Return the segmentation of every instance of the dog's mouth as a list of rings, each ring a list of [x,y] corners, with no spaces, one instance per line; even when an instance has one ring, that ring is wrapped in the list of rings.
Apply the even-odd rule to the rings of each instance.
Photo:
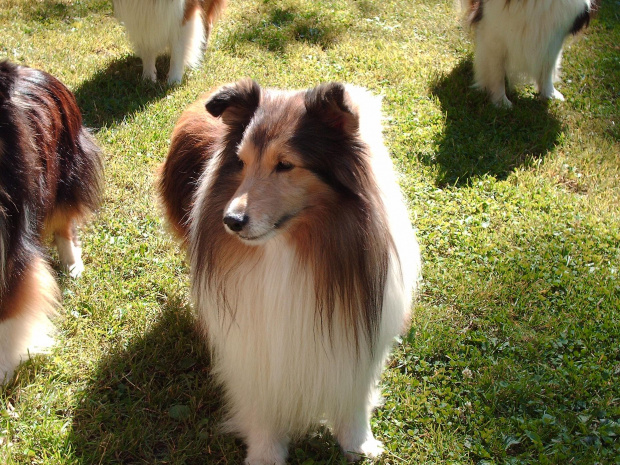
[[[287,214],[286,214],[281,217],[274,225],[274,229],[280,229],[292,219],[296,216],[298,212]]]
[[[255,244],[262,243],[273,236],[293,219],[297,214],[297,213],[284,214],[279,220],[278,220],[273,224],[272,228],[261,234],[250,236],[251,235],[246,235],[241,232],[237,233],[237,236],[243,241],[247,243]]]
[[[262,241],[268,238],[275,233],[273,229],[262,234],[254,236],[248,236],[241,234],[237,233],[237,236],[242,240],[248,242],[257,242]]]

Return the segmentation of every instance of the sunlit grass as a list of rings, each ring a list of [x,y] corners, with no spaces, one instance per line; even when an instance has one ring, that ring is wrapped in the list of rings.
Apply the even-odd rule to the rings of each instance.
[[[620,179],[619,175],[620,11],[615,0],[604,0],[598,16],[585,34],[569,42],[564,54],[563,78],[558,86],[567,102],[541,103],[527,86],[512,93],[513,111],[498,110],[472,88],[472,45],[451,0],[334,0],[234,0],[216,28],[201,68],[186,74],[183,85],[172,89],[163,84],[168,59],[159,59],[159,84],[141,82],[141,69],[107,0],[0,0],[0,56],[54,73],[72,89],[106,157],[106,192],[100,213],[82,232],[86,273],[77,283],[59,274],[64,299],[57,346],[51,354],[24,363],[14,382],[0,392],[0,462],[9,464],[172,463],[242,463],[243,444],[216,429],[221,415],[219,389],[210,382],[208,357],[194,328],[183,254],[164,229],[153,186],[156,167],[164,159],[172,127],[185,106],[216,85],[250,75],[265,86],[301,88],[329,80],[343,80],[365,86],[384,96],[386,139],[400,172],[424,256],[424,285],[414,313],[411,330],[397,350],[384,377],[385,404],[374,414],[373,428],[388,450],[380,463],[618,463],[620,453]],[[322,431],[291,447],[291,464],[341,464],[345,462],[330,434]]]

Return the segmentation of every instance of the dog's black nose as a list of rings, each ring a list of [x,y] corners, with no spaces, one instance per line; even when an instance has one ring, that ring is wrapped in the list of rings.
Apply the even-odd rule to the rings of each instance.
[[[242,230],[244,226],[248,223],[249,219],[248,215],[242,214],[238,214],[233,213],[224,215],[223,221],[228,227],[231,231],[238,232]]]

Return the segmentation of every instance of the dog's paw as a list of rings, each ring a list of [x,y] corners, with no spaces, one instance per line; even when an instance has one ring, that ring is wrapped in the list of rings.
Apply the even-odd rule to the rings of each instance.
[[[383,444],[379,441],[373,438],[366,441],[359,446],[358,447],[348,448],[343,451],[348,462],[356,462],[360,460],[365,458],[376,459],[384,452]]]
[[[73,264],[68,266],[68,272],[71,277],[75,279],[78,279],[82,274],[85,268],[84,264],[81,259],[80,259]]]
[[[183,76],[183,72],[181,70],[181,73],[174,72],[171,70],[168,75],[167,82],[169,86],[175,86],[181,84]]]
[[[266,435],[262,432],[261,434],[255,434],[247,440],[248,447],[247,456],[244,462],[245,465],[285,465],[288,452],[288,440],[285,438],[279,438]]]
[[[78,278],[84,270],[84,265],[81,256],[81,247],[75,243],[73,239],[69,239],[59,234],[55,234],[55,242],[58,252],[59,260],[64,270],[68,272],[72,278]]]
[[[555,99],[561,101],[565,101],[565,99],[562,93],[561,93],[556,89],[554,88],[550,91],[545,93],[541,93],[540,96],[543,100],[551,99]]]
[[[246,458],[244,462],[244,465],[285,465],[286,461],[276,461],[269,459],[254,459]]]
[[[142,76],[143,79],[146,80],[153,82],[157,82],[157,76],[156,71],[150,70],[144,70]]]
[[[511,101],[509,100],[505,94],[504,95],[500,97],[493,100],[493,104],[498,108],[511,109],[513,105]]]
[[[285,456],[278,454],[268,454],[270,453],[260,456],[256,456],[254,453],[251,457],[249,454],[244,461],[244,465],[285,465],[286,461]]]

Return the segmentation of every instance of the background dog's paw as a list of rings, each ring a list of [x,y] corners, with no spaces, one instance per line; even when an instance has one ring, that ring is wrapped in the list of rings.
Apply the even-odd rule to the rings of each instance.
[[[560,93],[557,89],[553,88],[552,90],[546,93],[541,93],[540,97],[543,99],[555,99],[561,101],[565,101],[565,99],[562,93]]]
[[[153,82],[157,82],[157,72],[155,62],[156,58],[150,56],[142,58],[143,63],[143,67],[142,78],[149,81]]]
[[[275,438],[266,433],[264,432],[253,432],[252,437],[247,439],[248,450],[244,465],[285,465],[288,452],[288,439],[282,438]]]
[[[285,465],[286,461],[273,458],[249,458],[249,457],[244,460],[244,465]]]
[[[173,86],[181,84],[183,75],[182,72],[180,75],[171,72],[168,76],[167,80],[168,84],[168,85]]]
[[[364,458],[377,459],[384,451],[383,443],[373,438],[366,441],[358,447],[346,449],[344,453],[346,458],[348,462],[356,462]]]
[[[493,103],[496,107],[501,108],[509,109],[513,106],[512,102],[508,99],[506,95],[504,93],[504,95],[498,98],[493,100]]]
[[[79,278],[82,274],[85,268],[83,261],[80,259],[73,264],[67,267],[68,268],[68,272],[71,277],[75,279]]]

